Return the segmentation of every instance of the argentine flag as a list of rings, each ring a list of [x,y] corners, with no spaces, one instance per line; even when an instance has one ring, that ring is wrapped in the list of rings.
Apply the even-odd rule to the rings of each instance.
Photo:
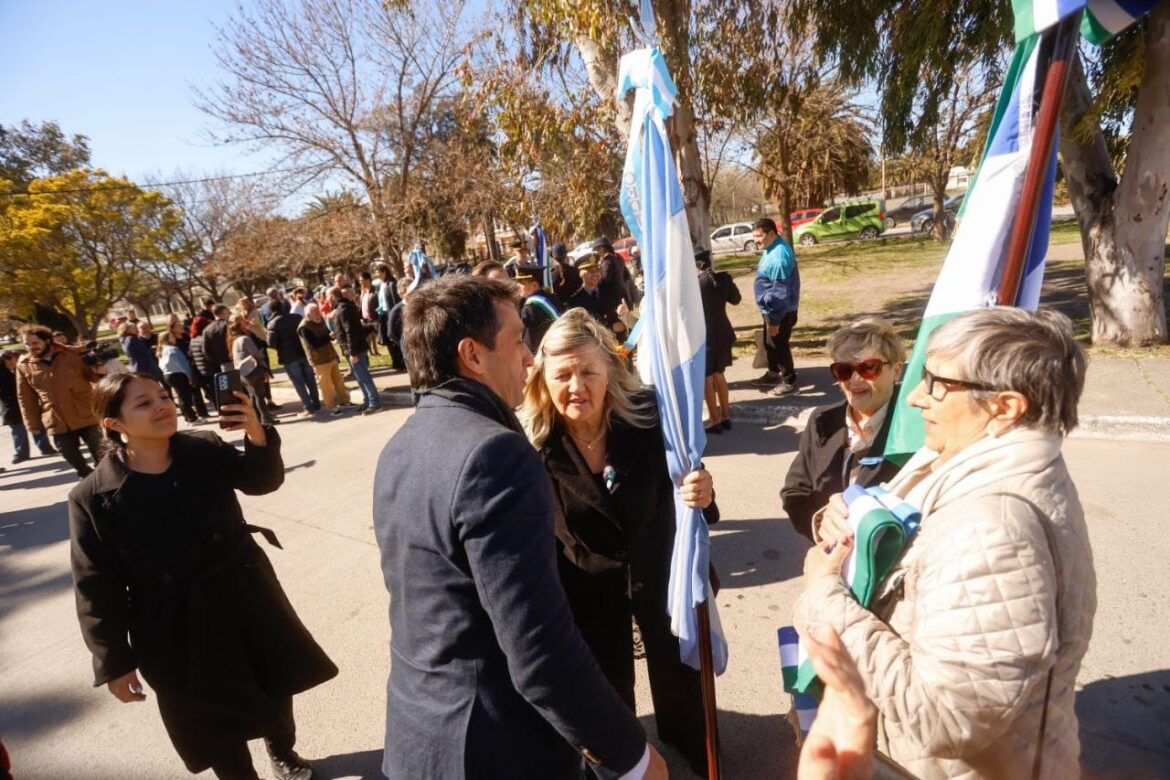
[[[622,183],[621,205],[625,219],[641,250],[645,281],[638,364],[644,382],[654,387],[664,434],[669,472],[676,485],[675,498],[677,530],[673,551],[667,609],[671,617],[672,632],[679,637],[682,661],[696,669],[700,667],[698,625],[695,607],[706,600],[710,608],[712,653],[716,675],[725,671],[728,654],[709,581],[709,533],[701,511],[684,506],[677,487],[685,475],[699,467],[706,440],[702,424],[706,331],[685,208],[664,123],[671,112],[677,91],[658,48],[634,50],[620,60],[619,95],[635,89],[631,134]]]
[[[999,281],[1013,220],[1019,207],[1024,176],[1032,153],[1036,114],[1049,63],[1044,33],[1074,14],[1084,13],[1081,33],[1096,43],[1125,28],[1157,3],[1144,0],[1015,0],[1013,5],[1017,46],[998,101],[981,163],[961,209],[959,226],[927,305],[891,423],[884,457],[902,464],[923,445],[923,424],[919,410],[908,405],[907,398],[917,385],[925,359],[925,350],[930,334],[943,323],[964,311],[996,305]],[[1035,310],[1038,305],[1050,230],[1058,143],[1053,143],[1016,306]]]

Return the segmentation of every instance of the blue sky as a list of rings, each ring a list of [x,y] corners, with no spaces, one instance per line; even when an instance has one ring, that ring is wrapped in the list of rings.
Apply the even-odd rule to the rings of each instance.
[[[224,24],[236,2],[229,0],[0,0],[0,25],[6,45],[0,47],[0,122],[8,126],[23,120],[57,120],[65,133],[89,136],[94,165],[139,181],[160,174],[167,177],[179,167],[191,173],[248,172],[267,168],[265,155],[249,155],[243,148],[211,146],[202,136],[211,121],[193,106],[191,87],[208,85],[218,73],[211,50],[215,24]]]

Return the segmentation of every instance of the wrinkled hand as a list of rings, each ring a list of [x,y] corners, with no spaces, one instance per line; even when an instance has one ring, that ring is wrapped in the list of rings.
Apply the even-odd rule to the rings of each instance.
[[[646,771],[643,776],[643,780],[668,780],[669,776],[668,768],[664,759],[652,745],[648,745],[650,753],[650,761]]]
[[[838,634],[830,627],[806,634],[805,644],[809,657],[818,676],[824,684],[824,696],[819,706],[816,718],[801,751],[797,780],[859,780],[871,778],[873,770],[876,709],[866,696],[863,680],[855,663],[845,648]]]
[[[773,337],[778,336],[779,332],[779,325],[770,323],[767,327],[767,331],[769,336]]]
[[[221,420],[230,423],[224,429],[229,431],[243,430],[248,438],[254,444],[263,447],[266,443],[266,434],[255,409],[246,393],[237,391],[233,393],[240,401],[240,403],[225,404],[220,407]]]
[[[840,575],[847,557],[852,551],[854,543],[853,535],[849,535],[834,544],[824,543],[809,550],[806,556],[804,567],[804,578],[806,587],[811,586],[817,580],[823,577]]]
[[[132,671],[106,684],[108,689],[119,701],[125,703],[140,702],[146,700],[142,684],[137,675],[136,670]]]
[[[706,469],[701,468],[687,474],[683,480],[680,491],[682,499],[687,506],[702,509],[706,509],[711,503],[713,499],[713,480],[711,474]]]
[[[833,544],[850,535],[854,532],[848,520],[848,508],[842,493],[837,493],[830,496],[827,506],[823,510],[816,535],[819,541]]]

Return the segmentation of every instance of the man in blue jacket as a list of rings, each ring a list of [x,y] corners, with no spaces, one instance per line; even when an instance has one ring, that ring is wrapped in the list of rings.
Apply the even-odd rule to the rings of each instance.
[[[754,280],[755,299],[763,317],[764,340],[768,369],[756,382],[763,391],[771,395],[781,396],[796,392],[796,373],[789,341],[797,321],[800,287],[800,277],[794,252],[788,242],[779,235],[774,220],[763,217],[754,223],[754,238],[757,246],[763,249]]]
[[[666,767],[636,719],[605,678],[576,627],[558,577],[551,495],[547,472],[512,411],[520,403],[532,355],[524,342],[515,284],[458,274],[418,287],[405,310],[404,343],[412,387],[418,395],[417,409],[381,453],[374,482],[374,520],[385,582],[390,593],[391,659],[383,772],[392,780],[437,780],[525,778],[579,780],[586,760],[598,778],[666,778]]]

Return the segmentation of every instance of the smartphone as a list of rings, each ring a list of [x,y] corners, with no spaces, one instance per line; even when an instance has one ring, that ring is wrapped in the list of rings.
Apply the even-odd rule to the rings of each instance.
[[[222,409],[223,405],[241,403],[240,399],[235,396],[235,392],[245,393],[244,387],[240,372],[236,369],[217,373],[214,378],[217,407]],[[226,428],[233,423],[224,420],[221,411],[220,424],[221,429]]]

